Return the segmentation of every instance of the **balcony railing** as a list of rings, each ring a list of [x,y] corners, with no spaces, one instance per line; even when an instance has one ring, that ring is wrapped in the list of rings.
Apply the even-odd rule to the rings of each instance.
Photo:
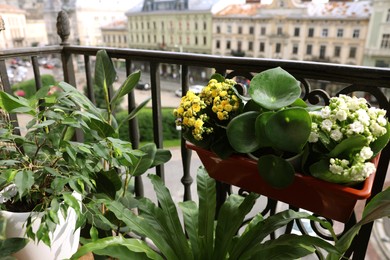
[[[313,104],[320,103],[327,103],[331,95],[346,94],[354,93],[369,96],[375,105],[387,110],[389,118],[390,107],[389,98],[385,93],[390,93],[390,73],[389,69],[296,61],[217,56],[145,50],[101,47],[91,47],[71,45],[66,42],[66,33],[59,34],[63,41],[59,46],[52,46],[4,50],[0,50],[0,71],[2,86],[6,91],[11,92],[11,85],[7,73],[6,59],[26,57],[31,60],[37,90],[42,86],[42,83],[38,59],[48,55],[57,55],[61,57],[63,74],[63,80],[76,87],[75,60],[82,58],[89,99],[94,100],[91,63],[98,50],[105,49],[110,57],[125,61],[127,74],[131,73],[132,63],[141,61],[148,65],[147,71],[150,71],[150,78],[152,101],[154,142],[161,149],[163,145],[161,103],[161,95],[160,64],[166,64],[180,66],[180,77],[182,93],[186,93],[189,86],[189,67],[195,66],[214,70],[230,78],[237,76],[243,76],[249,79],[256,73],[279,66],[286,70],[302,82],[303,88],[303,99]],[[353,255],[353,259],[364,259],[372,228],[372,224],[363,226],[346,256]],[[182,182],[184,191],[184,200],[190,199],[192,179],[190,171],[191,151],[187,150],[183,139],[181,147],[181,151],[183,170]],[[382,190],[385,180],[390,158],[390,147],[388,146],[382,151],[372,192],[372,197]],[[137,121],[135,119],[129,122],[129,137],[135,149],[139,146]],[[224,199],[231,189],[224,184],[218,182],[218,199],[220,204]],[[135,94],[131,92],[128,96],[128,108],[129,112],[135,108]],[[142,180],[139,176],[136,181],[136,195],[143,195]],[[357,222],[354,214],[344,226],[344,231]],[[164,166],[158,166],[155,173],[164,178]],[[268,213],[273,213],[277,202],[271,201],[272,208],[267,207]],[[61,32],[66,32],[63,27]]]

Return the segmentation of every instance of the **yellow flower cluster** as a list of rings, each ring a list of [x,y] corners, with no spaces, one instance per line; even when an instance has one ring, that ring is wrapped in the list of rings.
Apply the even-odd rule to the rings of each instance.
[[[179,107],[173,111],[176,118],[176,124],[184,128],[192,131],[192,136],[197,140],[203,140],[203,134],[209,134],[213,132],[213,123],[219,120],[221,121],[230,119],[232,114],[236,112],[240,107],[241,101],[234,92],[233,87],[236,84],[234,80],[227,79],[223,82],[219,82],[213,78],[209,82],[207,86],[202,89],[201,93],[198,95],[191,91],[188,91],[186,95],[182,97]]]
[[[207,114],[202,113],[202,109],[206,108],[206,104],[202,101],[198,95],[191,91],[188,91],[186,95],[182,97],[181,102],[178,108],[173,111],[174,115],[176,118],[176,125],[181,126],[185,128],[192,129],[192,134],[196,140],[202,140],[203,138],[202,136],[204,132],[208,133],[212,133],[212,127],[204,127],[204,122],[206,122],[208,118]]]
[[[200,94],[200,98],[208,105],[212,105],[212,111],[216,114],[218,119],[222,121],[223,120],[227,120],[230,118],[229,114],[233,113],[239,109],[242,100],[237,97],[232,87],[237,83],[233,80],[227,79],[223,82],[219,82],[215,79],[211,79],[208,85],[204,88]]]

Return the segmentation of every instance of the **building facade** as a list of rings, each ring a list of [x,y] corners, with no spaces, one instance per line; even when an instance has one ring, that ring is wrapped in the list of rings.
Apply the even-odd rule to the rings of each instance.
[[[373,9],[369,25],[369,34],[367,38],[365,49],[365,55],[363,65],[369,66],[382,67],[390,67],[390,0],[373,0]]]
[[[104,41],[104,46],[112,47],[127,48],[128,48],[128,42],[127,40],[128,36],[127,21],[125,20],[120,20],[122,21],[117,21],[110,24],[101,28],[103,43]]]
[[[211,54],[212,40],[212,17],[211,8],[216,1],[173,0],[169,1],[145,0],[142,5],[130,10],[126,14],[128,19],[129,39],[129,47],[133,48],[156,49],[170,51]]]
[[[14,6],[8,5],[0,4],[0,12],[4,22],[5,30],[0,33],[0,48],[3,49],[13,48],[26,47],[27,46],[26,39],[26,13],[25,11]]]
[[[215,14],[213,18],[213,42],[212,53],[218,55],[243,56],[265,58],[299,60],[303,60],[361,65],[363,60],[365,40],[367,36],[368,24],[371,11],[370,1],[348,2],[330,2],[326,4],[305,3],[295,0],[275,0],[270,4],[255,3],[240,5],[232,5]]]

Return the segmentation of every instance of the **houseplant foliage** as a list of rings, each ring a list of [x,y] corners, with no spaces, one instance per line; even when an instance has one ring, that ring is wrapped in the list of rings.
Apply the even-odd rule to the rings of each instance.
[[[340,259],[349,246],[363,224],[390,215],[390,207],[389,202],[390,188],[377,195],[364,210],[363,219],[350,229],[341,239],[337,239],[330,223],[304,212],[296,212],[292,210],[286,210],[266,218],[258,214],[246,226],[243,231],[237,232],[242,226],[246,216],[251,210],[258,196],[252,193],[245,197],[230,195],[221,208],[217,217],[215,218],[216,210],[215,198],[216,194],[214,179],[210,178],[204,168],[200,167],[198,171],[197,180],[199,199],[198,205],[192,201],[180,202],[179,206],[183,214],[184,228],[179,219],[178,212],[169,192],[157,175],[149,175],[154,187],[160,207],[156,205],[146,198],[139,199],[138,205],[139,215],[124,207],[118,202],[106,202],[107,208],[126,224],[135,233],[152,241],[152,246],[137,238],[125,238],[121,236],[101,239],[95,238],[80,248],[78,252],[71,257],[76,259],[86,253],[91,252],[108,255],[121,259],[131,256],[131,259],[296,259],[316,252],[321,255],[320,248],[326,251],[328,259]],[[335,246],[317,237],[306,235],[286,234],[280,236],[273,240],[266,239],[270,234],[295,219],[307,219],[318,222],[332,234],[335,240]],[[156,252],[150,248],[157,248]]]
[[[0,259],[6,259],[16,252],[23,248],[27,243],[29,239],[23,238],[7,238],[6,235],[6,230],[7,220],[2,217],[0,217]]]
[[[289,186],[294,180],[296,171],[329,181],[344,184],[352,184],[362,180],[375,171],[374,165],[368,162],[384,148],[389,140],[389,124],[385,117],[386,111],[369,107],[366,100],[344,96],[332,98],[329,107],[309,106],[300,98],[301,94],[300,82],[282,68],[278,67],[256,74],[250,82],[249,97],[241,96],[235,89],[235,82],[218,74],[213,75],[209,83],[198,95],[189,91],[182,99],[178,108],[174,110],[177,125],[182,126],[184,138],[197,146],[213,151],[224,160],[234,153],[247,154],[258,161],[258,172],[264,180],[274,188],[283,188]],[[339,168],[345,168],[344,174],[339,174],[343,171]]]
[[[108,93],[116,74],[113,64],[105,51],[98,51],[95,72],[95,83],[105,91],[107,105],[105,110],[99,109],[85,96],[74,87],[64,82],[59,83],[60,91],[47,95],[49,88],[39,89],[35,96],[28,100],[22,97],[16,97],[0,91],[0,107],[9,113],[26,114],[32,118],[26,125],[27,131],[25,135],[15,135],[15,129],[12,122],[2,122],[3,126],[0,132],[1,149],[0,156],[0,186],[2,203],[0,205],[1,210],[37,211],[43,214],[39,229],[33,233],[30,217],[26,225],[28,238],[41,240],[50,246],[49,233],[54,231],[58,222],[58,212],[65,216],[68,208],[74,209],[77,215],[76,229],[84,225],[93,213],[98,221],[100,215],[105,214],[104,207],[90,202],[98,196],[116,199],[119,193],[124,201],[128,195],[132,177],[141,175],[149,168],[167,161],[171,156],[169,151],[159,149],[153,144],[148,144],[136,150],[132,149],[131,143],[118,138],[118,128],[133,117],[148,101],[143,102],[122,122],[116,122],[111,113],[114,109],[117,100],[132,91],[139,79],[141,73],[137,72],[130,75],[110,99]],[[92,138],[87,142],[76,142],[73,137],[77,129]],[[81,204],[72,195],[73,191],[81,194],[83,200]],[[93,226],[100,223],[92,221]]]

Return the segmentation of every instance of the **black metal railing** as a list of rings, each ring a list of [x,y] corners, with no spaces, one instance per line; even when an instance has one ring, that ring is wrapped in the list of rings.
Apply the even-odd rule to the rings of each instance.
[[[327,103],[330,95],[345,94],[362,92],[369,95],[377,106],[387,110],[390,117],[390,107],[389,98],[384,94],[390,90],[390,69],[296,61],[248,58],[238,57],[221,57],[209,55],[128,49],[69,45],[66,37],[61,37],[63,41],[60,46],[53,46],[5,50],[0,50],[0,70],[1,82],[4,90],[11,92],[11,85],[7,72],[7,60],[21,57],[30,59],[37,88],[42,85],[38,58],[49,55],[57,55],[61,57],[62,63],[63,80],[76,87],[76,79],[74,65],[76,60],[83,62],[88,95],[90,99],[94,100],[91,63],[98,50],[105,49],[111,58],[124,61],[127,75],[131,73],[132,63],[141,61],[147,64],[150,75],[150,79],[152,98],[153,124],[154,141],[159,148],[163,148],[161,104],[161,84],[159,68],[161,64],[180,66],[180,77],[182,93],[186,93],[189,86],[189,67],[193,66],[211,69],[228,77],[243,76],[249,79],[255,74],[264,70],[280,66],[293,75],[303,83],[303,98],[311,103]],[[181,145],[183,172],[181,180],[184,191],[184,200],[191,199],[191,186],[193,181],[190,173],[191,157],[191,151],[186,149],[184,139]],[[353,259],[364,259],[372,228],[372,224],[364,226],[355,240],[347,256],[353,255]],[[372,197],[382,190],[385,180],[390,158],[390,149],[388,145],[382,152],[377,171],[372,192]],[[137,120],[133,119],[129,124],[129,137],[136,149],[139,145],[139,133]],[[218,198],[220,204],[232,188],[219,182],[218,187]],[[128,112],[135,108],[135,94],[131,92],[128,96]],[[276,202],[271,199],[263,213],[275,213]],[[136,180],[136,191],[137,195],[143,196],[142,180],[139,176]],[[164,166],[157,166],[156,173],[164,179]],[[354,214],[349,222],[345,224],[345,230],[356,222],[356,218]]]

